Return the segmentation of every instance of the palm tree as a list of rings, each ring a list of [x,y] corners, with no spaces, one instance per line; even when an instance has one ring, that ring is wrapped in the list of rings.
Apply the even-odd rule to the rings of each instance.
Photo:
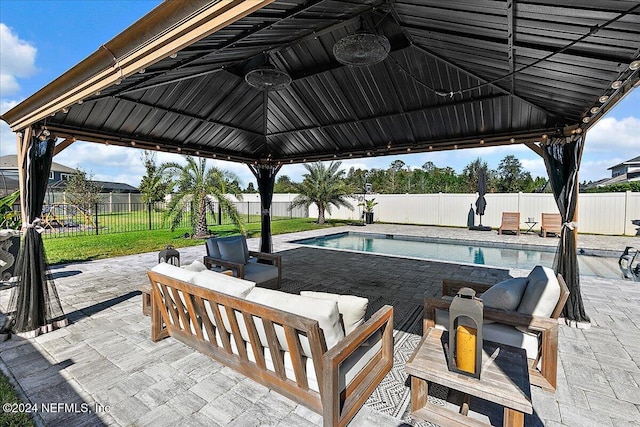
[[[247,231],[233,202],[225,195],[231,193],[241,201],[242,197],[238,186],[231,184],[238,178],[230,172],[214,167],[207,168],[206,159],[195,159],[190,156],[186,156],[187,165],[183,165],[173,162],[164,163],[160,168],[160,172],[171,177],[170,190],[175,189],[167,210],[164,215],[164,219],[170,221],[172,231],[178,226],[185,212],[191,211],[191,223],[193,234],[197,236],[204,236],[208,234],[206,219],[206,215],[211,196],[219,201],[222,211],[228,214],[233,224],[244,234]]]
[[[337,162],[331,162],[328,167],[324,164],[319,162],[311,164],[304,165],[308,172],[303,175],[304,179],[302,183],[298,185],[298,191],[299,195],[292,201],[291,209],[295,207],[304,206],[307,208],[314,202],[318,209],[318,224],[324,224],[325,220],[325,211],[331,214],[331,206],[353,208],[352,204],[346,200],[346,195],[351,192],[344,180],[344,170],[339,170],[341,162]]]

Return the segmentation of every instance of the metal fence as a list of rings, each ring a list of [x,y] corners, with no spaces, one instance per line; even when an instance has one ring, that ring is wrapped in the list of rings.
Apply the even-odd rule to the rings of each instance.
[[[44,206],[41,218],[41,225],[44,229],[42,236],[46,238],[65,237],[71,236],[108,234],[150,230],[165,230],[171,228],[171,224],[165,218],[167,203],[163,202],[153,203],[98,203],[94,204],[90,210],[66,203],[56,203]],[[303,208],[297,208],[289,209],[291,204],[287,202],[274,202],[271,207],[271,217],[272,221],[295,218],[308,218],[308,211]],[[261,206],[259,202],[235,202],[235,206],[245,223],[253,223],[260,222]],[[207,227],[233,224],[228,215],[223,212],[217,202],[212,202],[207,213]],[[191,230],[191,212],[187,210],[176,228]]]

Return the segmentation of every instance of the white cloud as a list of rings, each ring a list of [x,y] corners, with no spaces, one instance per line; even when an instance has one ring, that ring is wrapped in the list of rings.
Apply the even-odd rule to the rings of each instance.
[[[7,26],[3,23],[0,23],[0,97],[4,97],[14,95],[19,91],[20,87],[17,79],[32,76],[37,70],[35,63],[35,59],[37,50],[34,46],[23,40]]]
[[[592,128],[587,132],[586,139],[585,150],[605,152],[614,152],[618,150],[629,152],[635,151],[637,154],[640,147],[640,118],[632,117],[628,117],[621,120],[614,118],[605,118],[601,120]]]

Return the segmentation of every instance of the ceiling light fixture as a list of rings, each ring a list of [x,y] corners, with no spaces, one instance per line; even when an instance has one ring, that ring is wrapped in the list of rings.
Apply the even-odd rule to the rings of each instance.
[[[173,59],[177,58],[177,53],[172,53],[170,56],[171,59]]]
[[[598,114],[600,111],[600,107],[592,107],[590,110],[591,114]]]
[[[623,82],[619,80],[617,80],[613,82],[612,81],[611,88],[616,89],[618,89],[623,86]]]
[[[629,69],[633,71],[640,69],[640,59],[638,59],[633,61],[632,61],[629,66]]]
[[[590,119],[590,117],[586,117],[588,116],[584,117],[583,116],[582,122],[586,124],[589,123]]]
[[[362,31],[344,37],[334,44],[333,49],[333,54],[337,61],[345,65],[350,66],[362,67],[376,64],[384,60],[388,55],[390,51],[390,45],[389,41],[385,36],[369,32]]]
[[[267,64],[248,72],[245,76],[245,81],[251,86],[262,91],[276,91],[284,89],[291,84],[292,80],[289,74],[285,71],[278,69],[272,65],[267,63]]]
[[[608,95],[604,95],[599,98],[599,102],[603,104],[607,102],[609,100],[609,96]]]

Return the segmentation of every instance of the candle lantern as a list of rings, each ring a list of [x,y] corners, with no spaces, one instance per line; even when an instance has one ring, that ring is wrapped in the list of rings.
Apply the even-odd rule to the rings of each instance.
[[[174,249],[173,245],[167,245],[165,249],[159,252],[158,261],[160,263],[165,262],[180,267],[180,255],[178,251]]]
[[[450,370],[480,379],[482,358],[482,335],[483,313],[483,302],[475,296],[475,291],[469,288],[461,288],[451,303],[449,311],[449,341],[448,358]]]

